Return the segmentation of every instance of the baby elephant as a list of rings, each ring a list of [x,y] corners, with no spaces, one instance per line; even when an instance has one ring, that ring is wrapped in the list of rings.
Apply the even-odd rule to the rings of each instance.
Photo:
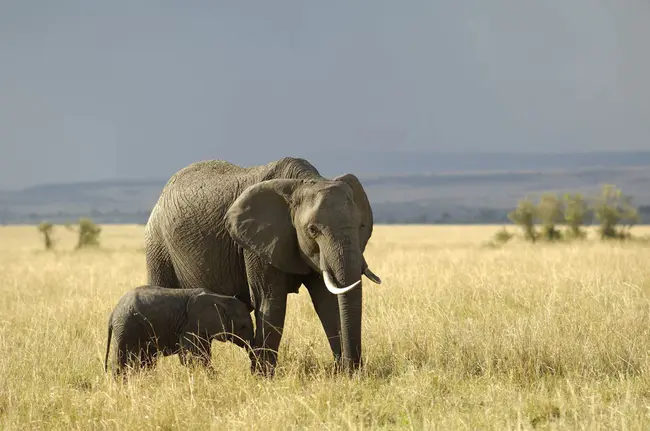
[[[233,297],[219,295],[205,289],[175,289],[146,285],[137,287],[123,295],[110,315],[108,326],[108,336],[104,371],[108,371],[108,359],[113,331],[115,336],[117,373],[122,372],[127,364],[134,362],[141,368],[154,366],[157,357],[178,354],[182,365],[187,363],[186,355],[190,354],[190,360],[198,359],[203,365],[209,365],[211,354],[211,341],[215,339],[222,342],[230,341],[239,346],[248,349],[253,339],[253,326],[249,311],[244,303]]]

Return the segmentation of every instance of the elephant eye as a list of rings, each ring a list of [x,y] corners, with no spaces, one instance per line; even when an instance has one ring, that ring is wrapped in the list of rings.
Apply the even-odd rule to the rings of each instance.
[[[311,223],[308,227],[308,233],[313,237],[317,236],[319,234],[319,230],[316,225],[312,224]]]

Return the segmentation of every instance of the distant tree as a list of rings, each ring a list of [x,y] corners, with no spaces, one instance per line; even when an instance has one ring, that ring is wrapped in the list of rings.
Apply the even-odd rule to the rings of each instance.
[[[88,218],[80,218],[78,224],[78,236],[77,249],[91,247],[100,247],[99,238],[101,231],[101,227],[92,222],[92,220]]]
[[[581,194],[577,193],[573,194],[567,192],[564,196],[564,219],[568,227],[568,235],[573,238],[582,238],[586,237],[586,233],[582,228],[587,221],[587,218],[589,214],[589,209],[587,203]]]
[[[44,221],[39,224],[37,230],[42,234],[44,242],[44,246],[46,250],[51,250],[54,246],[54,240],[52,236],[54,225],[51,223]]]
[[[543,193],[537,207],[537,214],[542,224],[542,234],[544,238],[550,241],[554,241],[561,238],[561,232],[556,227],[557,224],[562,223],[563,219],[563,208],[561,200],[553,193]]]
[[[535,222],[537,215],[537,209],[534,203],[530,199],[526,198],[518,202],[516,209],[509,213],[508,217],[512,222],[521,227],[524,233],[524,238],[535,243],[539,234],[535,231]]]
[[[631,237],[629,231],[632,226],[639,221],[639,217],[638,212],[631,202],[631,197],[623,194],[621,190],[614,185],[607,184],[602,187],[601,195],[596,198],[594,204],[594,212],[597,219],[600,223],[599,228],[601,239],[611,239],[613,238],[622,239]],[[624,226],[620,229],[616,229],[619,224]]]

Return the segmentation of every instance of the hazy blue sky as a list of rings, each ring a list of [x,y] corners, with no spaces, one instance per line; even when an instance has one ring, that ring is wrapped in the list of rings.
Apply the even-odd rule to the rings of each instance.
[[[616,149],[650,149],[650,0],[598,0],[292,1],[89,1],[1,0],[0,9],[0,189],[52,181],[72,181],[119,177],[165,177],[188,163],[205,158],[222,158],[245,164],[264,162],[287,155],[310,156],[325,151],[358,150],[352,157],[365,157],[363,152],[398,150],[462,151],[579,151]]]

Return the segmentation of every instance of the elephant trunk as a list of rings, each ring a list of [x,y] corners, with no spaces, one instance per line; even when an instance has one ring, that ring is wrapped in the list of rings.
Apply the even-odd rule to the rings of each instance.
[[[361,364],[361,350],[362,284],[361,279],[364,260],[360,249],[349,245],[342,248],[340,253],[330,253],[329,263],[322,258],[321,267],[324,273],[325,283],[335,283],[339,286],[344,286],[345,292],[339,293],[337,297],[339,306],[341,337],[342,365],[346,370],[357,369]]]
[[[358,369],[361,365],[361,357],[362,339],[361,334],[362,300],[362,286],[360,285],[355,289],[338,296],[341,325],[341,338],[342,366],[347,370],[351,370]]]

